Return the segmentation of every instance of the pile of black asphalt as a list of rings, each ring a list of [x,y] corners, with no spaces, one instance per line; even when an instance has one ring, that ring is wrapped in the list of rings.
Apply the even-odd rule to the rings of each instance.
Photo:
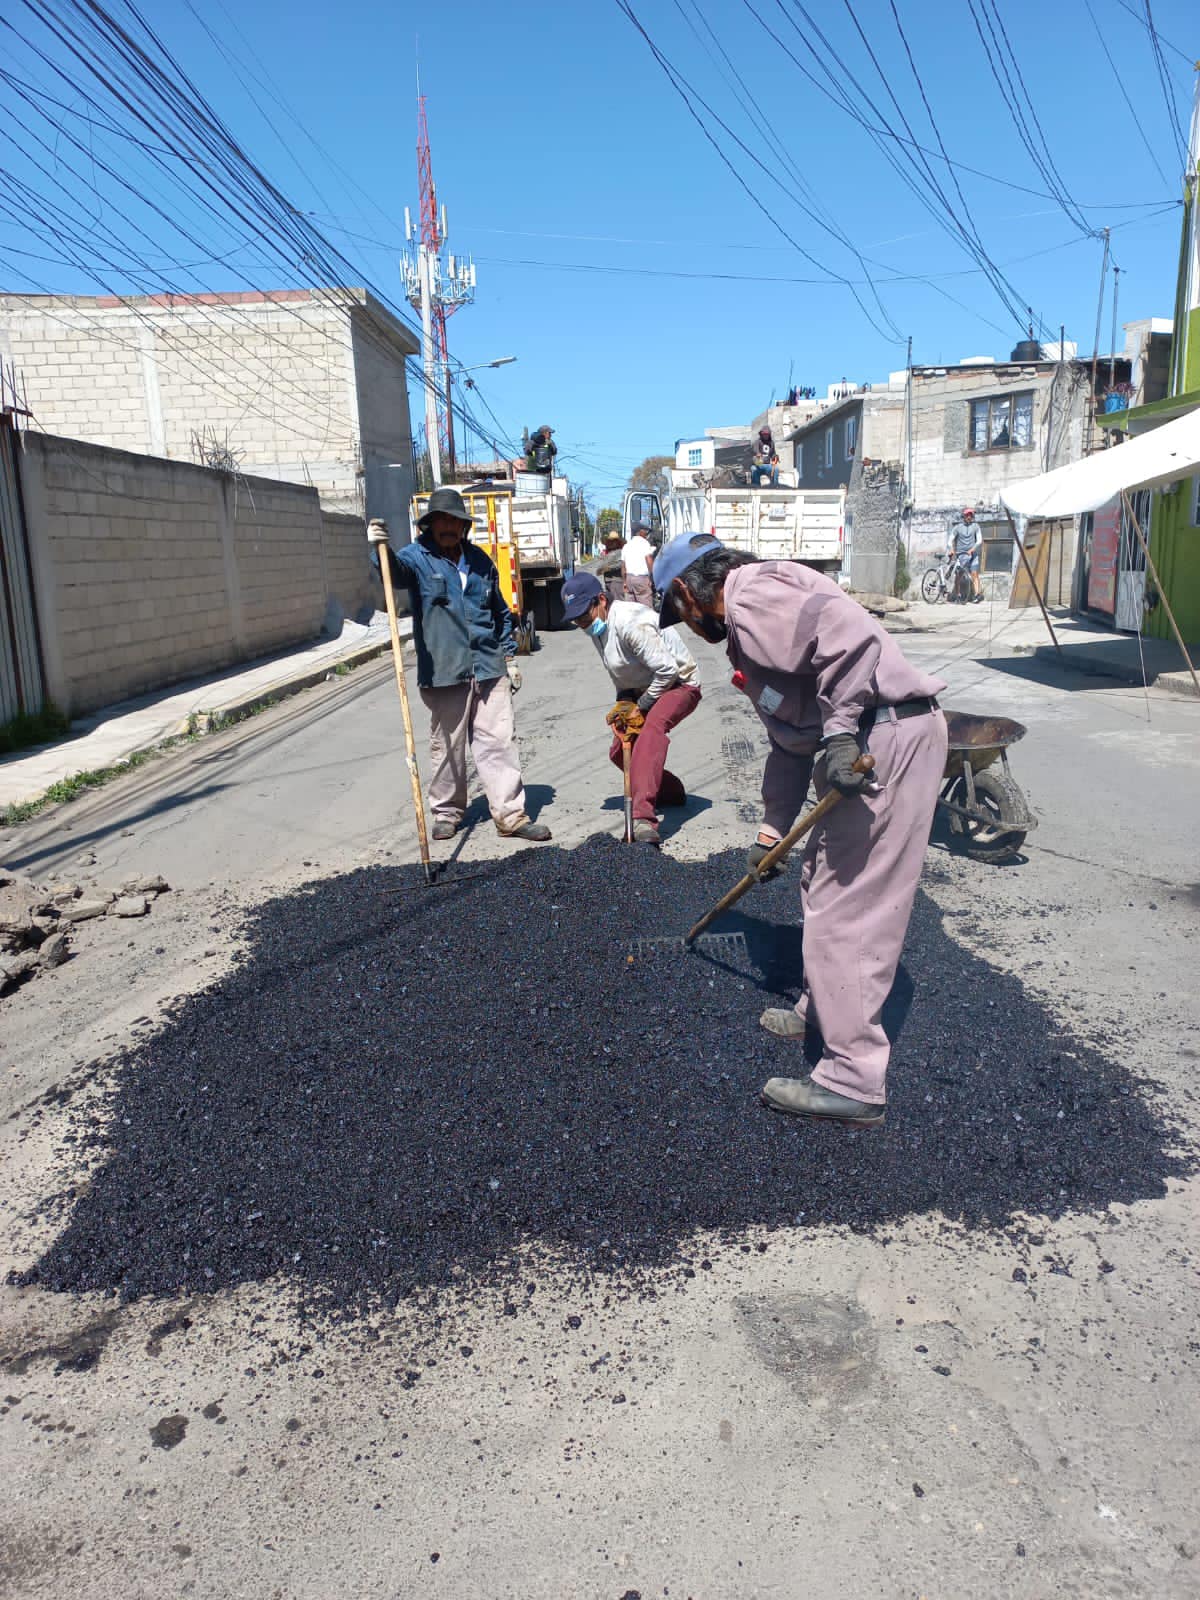
[[[886,1024],[895,1039],[886,1128],[859,1133],[775,1116],[757,1102],[764,1078],[803,1071],[805,1046],[768,1037],[756,1020],[764,1006],[794,997],[802,963],[796,871],[756,890],[720,926],[746,933],[748,957],[732,961],[676,954],[629,958],[638,937],[682,932],[744,869],[736,850],[691,864],[600,836],[573,850],[529,849],[426,888],[417,868],[373,868],[309,885],[253,912],[241,962],[216,985],[178,1004],[159,1030],[116,1061],[103,1125],[75,1130],[93,1172],[64,1210],[63,1232],[23,1279],[61,1291],[107,1290],[123,1298],[213,1291],[288,1274],[312,1303],[352,1311],[474,1283],[519,1291],[537,1251],[557,1272],[635,1293],[706,1264],[716,1235],[743,1248],[779,1229],[885,1231],[923,1213],[986,1233],[1021,1215],[1051,1218],[1159,1196],[1187,1164],[1176,1134],[1120,1060],[1065,1032],[1016,979],[969,954],[949,935],[932,900],[920,894]]]

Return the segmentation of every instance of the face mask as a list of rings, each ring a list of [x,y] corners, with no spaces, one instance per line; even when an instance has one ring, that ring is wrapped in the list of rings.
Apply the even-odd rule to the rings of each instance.
[[[597,617],[588,627],[587,632],[590,636],[599,639],[605,635],[607,628],[607,623],[606,619]]]
[[[727,637],[727,626],[724,620],[714,616],[704,615],[700,618],[699,627],[701,634],[708,642],[715,643],[723,642]]]

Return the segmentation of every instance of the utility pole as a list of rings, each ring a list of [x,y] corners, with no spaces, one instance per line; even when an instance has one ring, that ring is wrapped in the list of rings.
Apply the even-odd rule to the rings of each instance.
[[[447,238],[446,209],[438,204],[434,182],[425,101],[418,87],[418,133],[417,156],[420,202],[419,234],[416,240],[410,211],[405,207],[406,254],[401,265],[407,299],[421,315],[427,445],[435,487],[441,483],[443,469],[453,479],[456,463],[453,421],[452,376],[449,361],[446,324],[453,311],[475,299],[476,269],[473,260],[449,254],[443,264],[443,251]]]
[[[1106,227],[1103,231],[1103,251],[1091,373],[1091,385],[1087,432],[1088,447],[1084,454],[1091,454],[1094,437],[1099,348],[1105,288],[1110,255],[1110,229]]]

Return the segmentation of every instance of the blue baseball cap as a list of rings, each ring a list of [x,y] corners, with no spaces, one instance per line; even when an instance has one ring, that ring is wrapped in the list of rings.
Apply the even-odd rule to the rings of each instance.
[[[565,581],[561,591],[561,600],[564,620],[573,621],[583,616],[604,592],[603,585],[594,574],[584,571],[578,571]]]
[[[711,534],[686,532],[677,536],[662,548],[654,561],[653,580],[661,596],[659,615],[660,626],[665,627],[676,623],[681,619],[670,593],[674,580],[680,577],[703,556],[714,550],[726,548],[721,541]]]

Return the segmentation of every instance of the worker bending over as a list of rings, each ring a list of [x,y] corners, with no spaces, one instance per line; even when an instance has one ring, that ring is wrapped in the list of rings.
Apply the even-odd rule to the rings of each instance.
[[[701,638],[726,642],[728,656],[770,739],[763,781],[764,823],[750,852],[751,870],[794,823],[813,776],[818,797],[834,787],[845,797],[810,834],[801,876],[804,985],[795,1009],[768,1009],[759,1020],[772,1033],[801,1041],[809,1024],[820,1035],[824,1052],[810,1076],[771,1079],[761,1092],[765,1104],[778,1111],[870,1127],[884,1122],[889,1044],[882,1023],[883,1008],[894,981],[919,878],[946,757],[947,729],[935,697],[945,684],[913,667],[876,621],[832,580],[797,562],[767,561],[727,548],[711,536],[683,534],[661,550],[657,565],[663,627],[682,619]],[[870,780],[852,768],[866,749],[876,761]]]
[[[633,601],[610,601],[600,580],[590,573],[578,572],[562,586],[563,615],[591,637],[620,698],[606,719],[615,732],[609,758],[620,768],[623,764],[621,732],[632,736],[631,777],[635,842],[659,844],[658,808],[685,804],[686,794],[682,782],[665,768],[671,731],[696,709],[701,697],[699,668],[678,634],[672,629],[661,630],[652,610]]]
[[[430,496],[427,510],[418,522],[421,537],[398,552],[387,547],[394,582],[406,585],[412,596],[419,693],[431,716],[429,800],[434,817],[433,839],[448,840],[459,828],[468,802],[467,753],[469,747],[498,832],[507,837],[539,842],[551,839],[549,828],[528,818],[516,739],[511,693],[521,686],[511,616],[493,561],[467,538],[473,521],[458,490],[438,487]]]

